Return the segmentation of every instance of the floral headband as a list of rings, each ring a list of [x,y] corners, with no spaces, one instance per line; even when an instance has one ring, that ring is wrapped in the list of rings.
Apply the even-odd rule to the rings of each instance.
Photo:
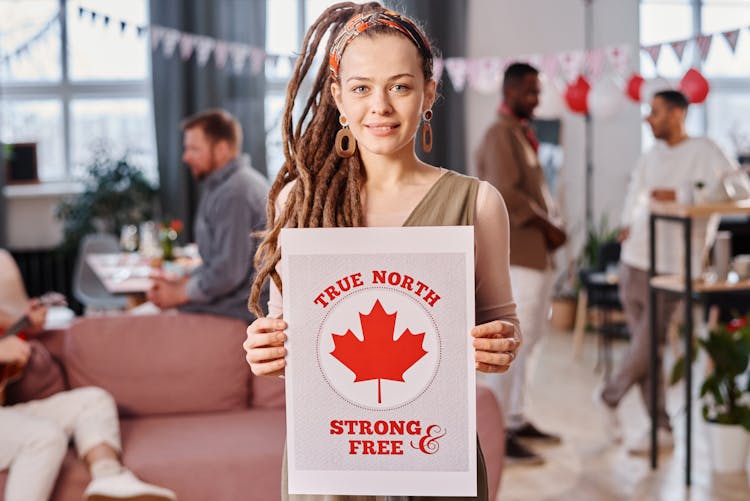
[[[329,67],[331,76],[338,81],[338,72],[341,58],[345,49],[354,38],[366,30],[377,25],[385,25],[397,30],[406,36],[414,43],[429,65],[431,70],[432,64],[432,53],[429,43],[413,21],[395,12],[388,10],[365,13],[355,14],[346,24],[343,30],[337,37],[330,52],[329,61]]]

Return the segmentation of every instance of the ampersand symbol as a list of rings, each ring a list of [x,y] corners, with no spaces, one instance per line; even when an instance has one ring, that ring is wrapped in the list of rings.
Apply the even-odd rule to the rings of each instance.
[[[409,442],[413,449],[417,449],[426,454],[435,454],[439,449],[438,440],[447,434],[447,432],[442,430],[438,425],[432,425],[427,428],[426,433],[419,441],[419,445],[415,445],[413,442]]]

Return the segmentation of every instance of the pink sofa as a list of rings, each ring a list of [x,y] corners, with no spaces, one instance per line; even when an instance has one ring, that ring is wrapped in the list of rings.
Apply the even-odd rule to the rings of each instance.
[[[114,395],[120,414],[125,464],[144,480],[173,489],[181,501],[275,500],[280,498],[281,463],[285,434],[284,388],[282,379],[254,377],[245,363],[242,346],[245,327],[243,322],[205,315],[164,314],[152,316],[97,317],[80,319],[67,331],[49,333],[41,339],[63,371],[46,370],[41,382],[30,376],[15,393],[48,394],[59,389],[98,385]],[[497,496],[504,452],[504,432],[500,410],[491,392],[480,385],[477,392],[478,430],[488,468],[491,499]],[[88,473],[71,448],[64,463],[52,497],[52,501],[79,501],[89,480]],[[4,489],[7,473],[0,472],[0,495]]]

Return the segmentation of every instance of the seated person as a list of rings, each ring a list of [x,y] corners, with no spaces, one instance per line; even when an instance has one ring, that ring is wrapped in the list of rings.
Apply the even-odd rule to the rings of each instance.
[[[143,482],[123,466],[119,457],[121,449],[117,411],[113,398],[105,391],[95,386],[57,393],[50,397],[7,406],[0,406],[0,471],[9,469],[4,497],[5,501],[45,501],[50,498],[60,467],[66,454],[71,436],[75,442],[79,456],[87,464],[92,480],[84,492],[84,500],[135,500],[164,501],[177,499],[172,491]],[[10,365],[25,365],[31,354],[31,347],[27,341],[15,335],[3,336],[3,332],[19,321],[8,310],[0,307],[0,375],[5,376]],[[42,331],[47,309],[36,300],[30,300],[25,314],[29,325],[24,334],[32,335]],[[0,401],[6,382],[0,380]]]
[[[202,184],[203,189],[195,221],[195,236],[203,264],[185,278],[157,277],[147,296],[149,301],[160,308],[178,307],[181,311],[208,313],[242,319],[250,322],[256,318],[247,310],[248,284],[253,281],[253,260],[257,243],[252,233],[265,229],[265,210],[268,187],[267,181],[242,158],[242,129],[238,121],[224,110],[210,110],[187,118],[183,123],[184,147],[183,161],[188,165],[194,178]]]

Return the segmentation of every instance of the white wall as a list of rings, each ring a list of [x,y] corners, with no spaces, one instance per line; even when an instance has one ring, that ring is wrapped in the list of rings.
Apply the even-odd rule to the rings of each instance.
[[[61,242],[63,235],[62,223],[55,218],[55,209],[62,200],[72,195],[84,191],[79,183],[43,183],[35,185],[4,186],[3,191],[6,197],[5,208],[8,214],[0,214],[1,217],[6,217],[6,247],[15,250],[37,250],[53,248]]]
[[[535,54],[553,54],[569,50],[583,49],[585,45],[584,0],[468,0],[469,12],[469,24],[468,57],[507,57]],[[607,120],[593,120],[592,156],[594,169],[593,202],[594,221],[598,221],[602,214],[608,213],[610,224],[618,223],[629,175],[640,152],[640,108],[629,101],[616,116]],[[585,200],[585,119],[581,116],[566,112],[563,117],[563,143],[565,159],[561,175],[562,201],[569,230],[573,230],[573,248],[577,248],[582,242],[584,234]],[[633,69],[637,69],[639,31],[638,2],[617,0],[593,0],[593,26],[592,47],[601,47],[626,43],[631,46]],[[467,89],[467,160],[473,169],[475,152],[486,128],[494,120],[500,93],[488,96]]]

